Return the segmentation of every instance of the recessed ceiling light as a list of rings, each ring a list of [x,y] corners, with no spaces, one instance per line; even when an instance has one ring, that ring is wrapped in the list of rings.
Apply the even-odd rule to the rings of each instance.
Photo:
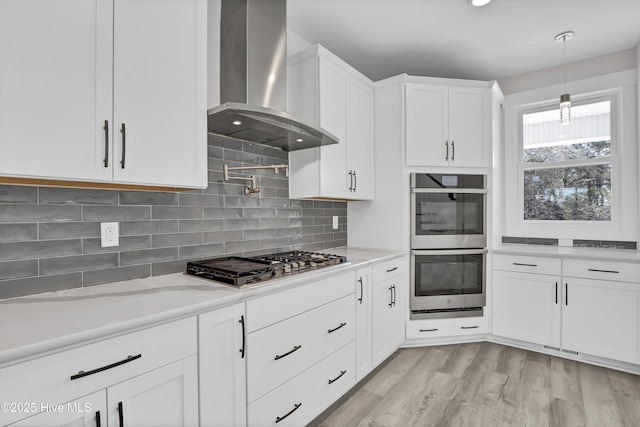
[[[303,139],[302,138],[298,138],[297,137],[296,142],[303,142]]]
[[[234,121],[233,120],[232,124],[238,126],[242,125],[243,122],[238,120]]]
[[[492,0],[469,0],[469,2],[471,5],[479,7],[479,6],[483,6],[489,3]]]

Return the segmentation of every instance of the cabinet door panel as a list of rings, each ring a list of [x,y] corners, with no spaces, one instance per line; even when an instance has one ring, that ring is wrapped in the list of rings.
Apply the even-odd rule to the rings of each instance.
[[[195,355],[123,382],[107,389],[107,399],[109,407],[108,420],[118,420],[118,406],[122,403],[124,426],[161,426],[186,427],[198,425],[198,391],[197,368],[197,356]]]
[[[562,332],[562,347],[566,349],[633,363],[638,363],[639,305],[640,285],[628,283],[571,278],[565,281],[566,294],[563,299]]]
[[[374,185],[373,166],[373,90],[369,87],[356,81],[352,78],[349,89],[347,119],[349,123],[348,130],[349,134],[348,139],[349,144],[347,153],[348,169],[354,172],[353,187],[358,199],[373,198]]]
[[[370,267],[362,269],[356,271],[356,380],[358,381],[368,374],[372,368],[372,319],[371,308],[372,304],[371,285],[372,272]]]
[[[0,4],[0,137],[0,175],[91,180],[111,180],[111,168],[104,166],[105,145],[110,143],[105,139],[104,120],[111,120],[111,80],[112,0],[3,0]]]
[[[114,116],[115,180],[122,182],[178,186],[206,186],[206,91],[202,91],[205,75],[205,59],[203,42],[206,29],[206,3],[202,0],[164,1],[144,0],[115,0],[114,13]],[[122,124],[126,131],[126,147],[123,147]],[[122,169],[123,152],[126,165]]]
[[[388,280],[382,282],[374,283],[373,287],[372,302],[372,354],[373,366],[376,366],[390,354],[390,344],[391,324],[390,326],[392,295],[391,284]]]
[[[487,89],[450,87],[449,92],[449,128],[450,164],[454,166],[484,166],[487,162],[485,146],[487,148],[486,133],[489,126],[487,115],[490,107],[489,102],[489,93]]]
[[[346,144],[348,140],[347,127],[347,97],[348,77],[340,68],[324,58],[320,58],[319,62],[320,72],[320,126],[335,135],[340,142],[332,145],[321,147],[320,152],[322,177],[321,184],[321,194],[334,197],[348,197],[350,184],[350,179],[347,168]]]
[[[244,302],[233,306],[220,309],[199,316],[199,356],[200,404],[201,424],[205,426],[239,426],[246,425],[246,378],[245,361],[246,349],[243,335],[245,331],[241,321],[244,321]]]
[[[560,330],[561,294],[560,277],[501,271],[494,271],[493,292],[493,333],[496,335],[544,345],[560,347]]]
[[[12,424],[11,427],[40,427],[44,426],[55,427],[90,427],[98,425],[96,417],[100,417],[100,425],[107,426],[106,406],[106,392],[102,390],[74,401],[59,405],[42,402],[37,402],[38,410],[44,409],[44,411],[38,414]]]
[[[406,143],[406,164],[410,166],[446,166],[448,163],[445,143],[448,138],[447,118],[448,104],[447,86],[412,84],[406,84],[406,126],[405,133]]]

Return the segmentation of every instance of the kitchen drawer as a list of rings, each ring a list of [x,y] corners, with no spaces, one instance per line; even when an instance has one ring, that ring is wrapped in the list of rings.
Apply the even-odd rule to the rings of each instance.
[[[575,277],[604,280],[634,282],[640,283],[640,264],[634,263],[626,263],[590,260],[583,260],[565,259],[563,262],[563,275],[567,277]]]
[[[350,271],[284,291],[253,299],[246,302],[247,322],[247,331],[252,332],[332,301],[354,293],[355,271]]]
[[[487,317],[468,317],[466,318],[438,319],[422,320],[414,320],[407,322],[406,331],[406,339],[413,339],[458,336],[489,333],[489,323]]]
[[[355,384],[355,343],[351,342],[274,390],[252,403],[248,407],[248,425],[257,427],[268,426],[292,426],[297,427],[305,425],[318,415],[345,393]]]
[[[247,354],[248,401],[252,402],[263,395],[351,341],[355,340],[355,298],[353,294],[317,308],[248,335]]]
[[[195,316],[193,317],[110,338],[27,361],[4,368],[0,370],[2,397],[3,401],[14,402],[45,402],[57,405],[72,400],[197,353],[197,328]],[[22,414],[0,412],[0,426],[26,416]],[[94,370],[95,373],[74,379],[70,379],[82,371],[88,373]],[[3,389],[11,383],[11,390]]]
[[[395,259],[374,264],[373,267],[373,278],[374,282],[378,282],[383,281],[389,278],[395,277],[405,272],[406,270],[406,257],[397,257]]]
[[[498,270],[553,275],[561,275],[561,270],[562,262],[560,258],[551,258],[530,256],[512,255],[507,255],[495,254],[493,257],[493,269]]]

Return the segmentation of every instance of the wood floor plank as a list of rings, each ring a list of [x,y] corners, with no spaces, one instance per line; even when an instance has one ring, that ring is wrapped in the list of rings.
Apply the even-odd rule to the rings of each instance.
[[[586,426],[600,427],[619,426],[625,425],[612,388],[611,388],[605,368],[582,363],[578,365],[585,417]]]
[[[550,404],[549,427],[581,427],[585,426],[585,415],[584,408],[581,402],[574,402],[552,397]]]
[[[317,425],[321,427],[334,426],[349,426],[356,425],[377,407],[383,398],[362,388],[360,388],[342,404],[339,411],[335,411],[323,421]]]
[[[625,425],[632,426],[640,426],[640,376],[618,371],[611,370],[607,370],[607,376],[611,385],[614,395],[622,416]]]
[[[550,401],[549,392],[550,386],[548,366],[543,363],[525,359],[520,376],[520,386],[518,392],[518,396],[512,422],[514,425],[529,426],[549,426],[549,417]]]
[[[556,357],[552,357],[550,364],[550,370],[551,388],[550,393],[552,398],[556,398],[570,402],[582,404],[583,401],[578,368],[578,362]]]
[[[455,347],[445,365],[440,368],[440,371],[456,377],[462,378],[464,374],[475,357],[481,346],[481,343],[470,343],[466,344],[461,344]]]
[[[425,352],[420,348],[408,348],[395,353],[392,360],[375,376],[369,379],[363,386],[364,389],[379,396],[383,396],[387,394],[389,390],[393,388],[402,377],[417,364],[419,360],[425,356]]]

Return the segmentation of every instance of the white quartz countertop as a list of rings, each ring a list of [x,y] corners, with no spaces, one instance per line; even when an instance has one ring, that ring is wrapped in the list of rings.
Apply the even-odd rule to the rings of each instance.
[[[615,261],[640,263],[640,253],[638,250],[624,249],[589,248],[585,247],[563,247],[547,245],[505,244],[501,244],[493,247],[493,253],[498,254],[525,255],[547,257],[554,257],[581,259],[590,259],[604,261]]]
[[[348,263],[241,288],[236,288],[179,273],[76,289],[59,291],[0,301],[0,366],[22,358],[27,358],[46,352],[161,322],[167,321],[207,311],[259,296],[288,289],[358,268],[371,263],[392,259],[403,254],[399,252],[371,249],[341,247],[323,250],[323,252],[346,256]]]

